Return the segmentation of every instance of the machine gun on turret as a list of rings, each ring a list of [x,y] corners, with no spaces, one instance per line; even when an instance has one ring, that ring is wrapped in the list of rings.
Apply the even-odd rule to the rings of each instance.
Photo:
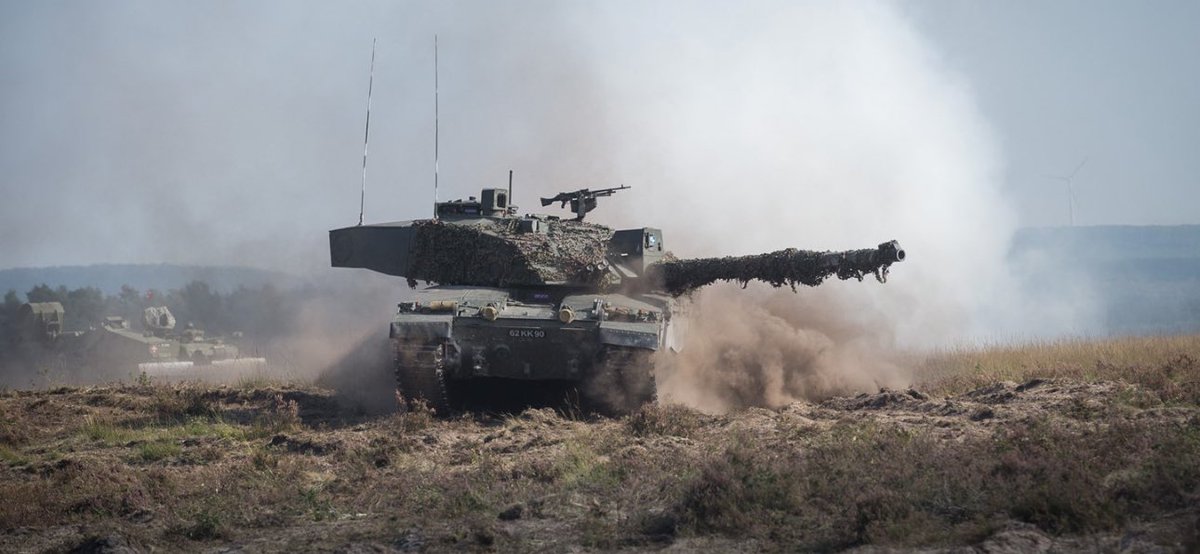
[[[597,198],[611,195],[618,191],[632,188],[624,184],[618,187],[594,190],[582,189],[572,192],[562,192],[551,198],[541,198],[541,206],[548,206],[555,202],[561,202],[561,207],[565,207],[569,201],[571,211],[576,214],[575,221],[582,221],[587,213],[596,208],[597,204]]]

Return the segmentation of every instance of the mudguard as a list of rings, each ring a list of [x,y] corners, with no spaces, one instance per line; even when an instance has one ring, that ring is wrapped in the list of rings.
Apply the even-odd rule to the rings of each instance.
[[[389,338],[395,339],[418,340],[424,341],[440,339],[450,339],[454,315],[407,315],[393,321],[390,328]]]
[[[599,324],[599,339],[600,343],[608,345],[647,349],[656,351],[659,347],[659,324],[655,323],[613,322],[606,321]]]

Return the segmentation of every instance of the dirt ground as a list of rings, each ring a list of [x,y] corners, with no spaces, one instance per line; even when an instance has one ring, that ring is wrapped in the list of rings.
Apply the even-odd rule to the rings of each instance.
[[[0,392],[0,552],[118,552],[151,551],[260,552],[624,551],[703,552],[785,551],[922,552],[1177,552],[1200,550],[1200,407],[1191,402],[1165,401],[1152,389],[1118,380],[1034,379],[1023,382],[995,382],[961,394],[933,398],[916,390],[895,390],[712,417],[679,406],[654,406],[621,420],[584,416],[570,410],[532,409],[510,415],[460,414],[446,421],[421,412],[370,417],[357,413],[329,390],[270,385],[147,384]]]

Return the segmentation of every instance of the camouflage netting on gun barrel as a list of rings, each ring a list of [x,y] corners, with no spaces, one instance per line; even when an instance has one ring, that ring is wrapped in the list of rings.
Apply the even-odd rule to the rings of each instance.
[[[857,278],[860,282],[865,274],[873,274],[882,282],[886,280],[887,270],[891,263],[903,259],[903,252],[893,240],[876,248],[838,252],[823,252],[788,249],[765,254],[734,257],[691,259],[665,261],[652,266],[650,276],[665,291],[676,296],[719,281],[736,281],[744,285],[752,280],[764,281],[776,287],[788,285],[794,290],[797,283],[812,286],[820,285],[826,278],[835,275],[841,279]]]
[[[608,274],[605,270],[605,256],[612,229],[584,222],[555,220],[541,221],[546,232],[518,232],[518,219],[506,221],[483,221],[477,224],[447,224],[440,221],[414,222],[416,232],[411,250],[412,262],[408,274],[410,286],[418,280],[448,285],[489,286],[493,287],[522,286],[566,283],[591,286],[603,286]]]

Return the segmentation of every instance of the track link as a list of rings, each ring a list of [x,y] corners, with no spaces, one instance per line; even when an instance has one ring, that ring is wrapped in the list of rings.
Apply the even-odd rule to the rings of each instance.
[[[449,414],[451,406],[444,368],[444,345],[437,343],[415,343],[396,340],[394,344],[395,372],[400,409],[404,411],[416,409],[421,403],[433,410],[436,415],[445,416]]]

